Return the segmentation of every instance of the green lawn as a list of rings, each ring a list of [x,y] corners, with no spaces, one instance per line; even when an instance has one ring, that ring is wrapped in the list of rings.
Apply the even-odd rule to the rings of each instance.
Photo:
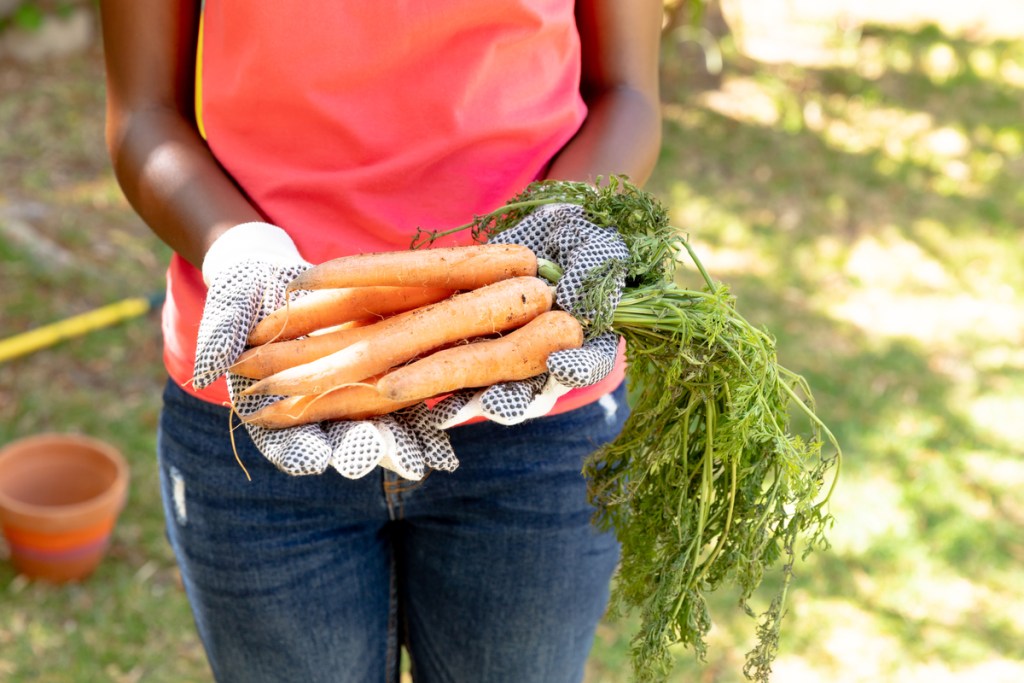
[[[869,681],[995,683],[1024,680],[1024,449],[1024,107],[1024,40],[990,40],[937,29],[875,25],[836,36],[827,60],[811,64],[769,63],[744,56],[718,28],[724,57],[722,73],[707,74],[693,45],[666,43],[664,84],[665,146],[651,189],[665,202],[714,277],[730,284],[743,315],[774,333],[781,363],[809,378],[821,415],[845,447],[844,476],[834,498],[833,548],[799,563],[773,679],[784,683]],[[0,365],[0,443],[46,430],[86,432],[118,444],[134,467],[131,494],[107,560],[87,583],[59,588],[27,582],[0,560],[0,680],[21,682],[209,682],[209,677],[163,533],[153,454],[161,371],[158,320],[152,315]],[[103,144],[103,89],[99,49],[85,55],[31,67],[0,63],[0,338],[110,302],[159,291],[167,251],[131,214],[111,177]],[[683,650],[672,681],[741,682],[743,655],[752,645],[755,624],[736,609],[731,595],[715,597],[708,662],[698,663]],[[587,683],[628,682],[630,621],[602,624]]]

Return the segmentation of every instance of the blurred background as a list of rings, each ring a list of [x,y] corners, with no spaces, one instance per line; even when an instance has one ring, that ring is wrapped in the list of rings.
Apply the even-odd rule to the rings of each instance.
[[[714,277],[731,285],[741,312],[776,335],[780,362],[809,379],[820,413],[845,448],[844,471],[833,502],[832,548],[798,564],[773,679],[780,682],[1010,683],[1024,679],[1024,163],[1024,6],[1016,0],[712,0],[704,7],[666,0],[663,59],[664,150],[649,189],[665,202]],[[152,312],[0,364],[0,444],[43,431],[78,431],[115,443],[133,465],[130,497],[104,564],[83,583],[50,587],[15,574],[0,540],[0,680],[11,682],[209,682],[210,678],[164,534],[153,451],[162,374],[158,318]],[[116,301],[160,292],[168,251],[130,211],[113,179],[103,141],[104,87],[95,2],[0,0],[0,340]],[[755,623],[736,608],[734,596],[719,594],[712,605],[715,622],[706,663],[681,649],[672,681],[741,682],[744,654],[753,645]],[[628,682],[629,617],[601,624],[587,683]]]

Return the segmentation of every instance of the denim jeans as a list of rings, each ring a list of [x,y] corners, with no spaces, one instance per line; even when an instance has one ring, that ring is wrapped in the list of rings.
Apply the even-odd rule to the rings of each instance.
[[[578,683],[608,599],[609,583],[619,555],[614,535],[595,530],[581,467],[586,455],[618,434],[627,413],[624,388],[587,407],[509,427],[487,422],[453,428],[449,434],[461,464],[454,473],[432,472],[421,482],[409,482],[379,468],[360,480],[348,480],[331,471],[321,476],[291,477],[279,472],[256,451],[235,419],[234,448],[252,479],[247,478],[232,449],[227,409],[198,400],[171,383],[166,387],[158,441],[162,491],[169,534],[200,635],[216,679],[221,682],[342,683],[393,683],[399,680],[399,647],[406,646],[416,683]]]

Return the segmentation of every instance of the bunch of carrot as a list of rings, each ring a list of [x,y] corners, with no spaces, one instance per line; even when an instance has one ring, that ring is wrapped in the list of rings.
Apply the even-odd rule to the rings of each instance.
[[[664,207],[650,194],[615,176],[596,184],[559,181],[537,182],[496,210],[450,231],[418,234],[411,251],[343,258],[308,270],[290,285],[293,290],[313,290],[260,323],[250,338],[251,348],[231,370],[257,380],[247,392],[284,396],[278,402],[245,419],[273,428],[332,418],[356,419],[381,414],[454,390],[531,377],[544,371],[547,355],[609,329],[625,338],[631,413],[619,437],[593,454],[584,467],[598,525],[614,530],[623,550],[612,597],[614,610],[639,610],[640,624],[631,646],[636,681],[664,681],[671,668],[673,645],[687,646],[703,659],[712,622],[707,595],[727,585],[735,589],[742,610],[757,618],[749,603],[769,571],[781,563],[779,587],[757,623],[757,645],[748,653],[744,675],[762,683],[769,679],[797,554],[828,547],[826,533],[833,521],[828,508],[842,456],[838,443],[818,415],[806,380],[779,364],[773,337],[744,319],[727,287],[711,278],[687,240],[671,225]],[[624,272],[600,268],[583,283],[585,320],[552,309],[551,283],[561,277],[557,267],[514,245],[483,245],[461,248],[426,248],[442,236],[469,229],[478,243],[513,226],[540,205],[569,202],[582,206],[591,223],[617,229],[629,248],[625,290],[614,308],[608,303]],[[677,284],[677,272],[687,255],[698,272],[698,284],[689,288]]]
[[[282,397],[244,418],[247,422],[271,429],[334,419],[361,419],[387,413],[457,390],[529,378],[544,373],[549,353],[582,345],[584,333],[581,324],[567,313],[553,309],[553,288],[537,276],[538,260],[530,249],[518,245],[486,244],[410,251],[355,255],[332,260],[306,270],[289,285],[289,290],[306,292],[259,322],[248,336],[249,348],[230,369],[232,373],[257,380],[242,393]]]

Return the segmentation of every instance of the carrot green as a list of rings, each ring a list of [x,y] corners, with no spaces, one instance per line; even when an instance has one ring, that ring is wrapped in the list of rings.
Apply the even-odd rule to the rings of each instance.
[[[741,606],[756,622],[757,645],[747,654],[744,674],[753,681],[769,681],[796,559],[829,546],[826,534],[834,521],[827,507],[838,477],[841,455],[839,444],[818,415],[806,380],[779,364],[773,336],[745,320],[727,286],[712,279],[690,244],[674,226],[657,198],[615,175],[596,185],[563,181],[539,181],[492,213],[476,217],[472,223],[443,233],[419,233],[413,246],[425,245],[443,234],[470,229],[479,241],[512,226],[539,205],[566,202],[582,205],[593,223],[617,228],[630,249],[625,295],[612,311],[607,303],[612,270],[593,274],[587,285],[589,308],[599,311],[593,320],[581,320],[590,335],[610,328],[626,339],[631,413],[619,438],[590,457],[585,467],[598,524],[615,532],[623,548],[611,604],[616,612],[637,611],[642,619],[631,645],[634,678],[642,683],[666,680],[671,668],[670,647],[682,644],[704,659],[712,619],[706,597],[726,585],[738,591]],[[759,616],[749,601],[772,571],[781,572],[778,590]],[[699,274],[700,288],[688,289],[676,284],[675,275],[687,258]],[[541,275],[557,280],[558,266],[542,262]]]

